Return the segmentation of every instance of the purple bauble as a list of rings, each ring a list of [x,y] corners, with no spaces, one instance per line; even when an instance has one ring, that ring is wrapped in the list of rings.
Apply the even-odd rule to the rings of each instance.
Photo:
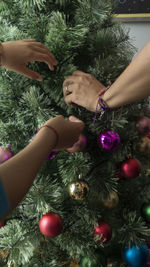
[[[49,156],[48,156],[46,160],[47,160],[47,161],[52,159],[55,158],[55,157],[57,153],[58,152],[55,151],[51,152]]]
[[[99,134],[98,141],[98,142],[102,148],[107,150],[112,151],[116,150],[119,146],[120,142],[120,138],[117,132],[112,131],[108,130],[106,131],[105,131]]]

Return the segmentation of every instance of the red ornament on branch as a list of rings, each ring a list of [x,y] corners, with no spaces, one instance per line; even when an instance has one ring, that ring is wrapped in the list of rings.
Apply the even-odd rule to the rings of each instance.
[[[101,222],[101,220],[98,224],[98,225],[95,229],[94,227],[95,234],[94,232],[94,237],[98,236],[100,237],[98,241],[98,242],[102,243],[109,242],[107,241],[111,240],[112,236],[112,229],[110,225],[105,222]]]
[[[42,217],[39,222],[39,226],[40,232],[44,235],[48,237],[55,237],[61,233],[63,229],[63,222],[59,214],[53,212],[49,212],[42,216]]]
[[[140,161],[135,158],[130,158],[126,160],[121,163],[118,173],[118,177],[121,179],[126,178],[130,179],[138,177],[142,169],[142,167]]]
[[[0,223],[0,228],[5,226],[5,221],[1,220]]]

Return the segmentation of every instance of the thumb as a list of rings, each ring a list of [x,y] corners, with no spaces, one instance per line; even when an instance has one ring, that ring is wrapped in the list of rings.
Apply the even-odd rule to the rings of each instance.
[[[85,125],[83,121],[81,120],[80,120],[74,116],[69,116],[69,121],[74,122],[80,123],[82,129],[83,129]]]
[[[69,116],[69,120],[72,122],[83,122],[74,116]]]
[[[20,70],[18,72],[31,79],[38,80],[38,81],[42,81],[42,78],[40,74],[36,72],[33,71],[25,66],[21,66]]]

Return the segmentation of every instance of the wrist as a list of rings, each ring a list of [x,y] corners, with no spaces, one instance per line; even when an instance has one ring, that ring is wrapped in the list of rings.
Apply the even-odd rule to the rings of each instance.
[[[53,150],[55,148],[57,140],[57,137],[54,131],[47,127],[46,128],[44,124],[43,127],[42,127],[38,130],[36,135],[34,139],[33,138],[33,142],[43,143],[43,145],[46,149],[47,146],[48,151]]]

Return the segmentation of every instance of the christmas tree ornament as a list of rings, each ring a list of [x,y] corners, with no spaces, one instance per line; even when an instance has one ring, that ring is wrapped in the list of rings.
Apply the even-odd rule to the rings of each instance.
[[[103,149],[111,151],[117,150],[120,144],[120,137],[118,133],[113,131],[112,131],[109,130],[105,131],[99,134],[98,139],[98,143]]]
[[[95,267],[106,267],[107,265],[107,261],[106,257],[102,251],[100,250],[99,249],[97,253],[97,250],[96,253],[95,253],[91,256],[86,256],[81,258],[79,262],[79,267],[90,267],[88,266]],[[92,266],[91,264],[92,261]]]
[[[147,134],[144,136],[150,139],[150,133],[148,134]]]
[[[118,177],[121,179],[126,178],[130,179],[138,177],[142,169],[142,167],[140,161],[135,158],[130,158],[124,161],[120,164],[120,167],[118,171]]]
[[[146,117],[147,116],[143,116],[141,117],[140,117],[136,124],[136,127],[139,133],[139,134],[144,135],[148,134],[149,132],[150,134],[150,118]]]
[[[63,229],[63,222],[59,214],[53,212],[49,212],[42,216],[42,217],[39,222],[39,226],[40,232],[44,235],[48,237],[55,237],[61,233]]]
[[[5,222],[6,221],[2,220],[0,222],[0,228],[4,226],[5,226]]]
[[[83,180],[79,180],[75,182],[70,184],[69,187],[69,193],[72,198],[78,200],[84,200],[88,197],[89,191],[89,185]]]
[[[87,140],[85,136],[82,134],[80,134],[79,139],[71,148],[66,149],[68,152],[73,153],[78,152],[82,152],[85,148],[87,144]]]
[[[143,154],[147,154],[150,153],[150,140],[147,136],[147,135],[143,137],[142,136],[141,142],[139,147],[139,151]]]
[[[0,147],[0,164],[1,164],[9,159],[13,156],[13,154],[11,150],[10,146],[6,147],[8,148]]]
[[[111,240],[112,236],[112,229],[110,225],[105,222],[100,221],[98,224],[99,225],[95,228],[94,229],[94,237],[100,236],[99,237],[98,242],[103,243],[105,243]]]
[[[75,260],[71,262],[69,266],[70,267],[79,267],[78,262],[78,260]]]
[[[48,156],[46,160],[48,160],[46,161],[50,160],[54,159],[56,155],[58,152],[54,151],[52,152],[51,152],[49,156]]]
[[[107,267],[117,267],[121,265],[118,265],[118,260],[116,259],[108,259],[108,262]]]
[[[119,199],[118,195],[115,191],[111,190],[110,192],[105,193],[101,192],[100,194],[100,198],[102,203],[104,207],[110,209],[114,208],[118,205],[119,201]]]
[[[134,267],[144,267],[146,264],[148,260],[149,255],[149,251],[147,245],[143,243],[142,243],[138,245],[132,244],[129,248],[128,246],[124,246],[122,249],[122,256],[124,260],[129,266]]]
[[[144,203],[141,207],[141,214],[144,219],[147,223],[150,223],[150,203]]]

